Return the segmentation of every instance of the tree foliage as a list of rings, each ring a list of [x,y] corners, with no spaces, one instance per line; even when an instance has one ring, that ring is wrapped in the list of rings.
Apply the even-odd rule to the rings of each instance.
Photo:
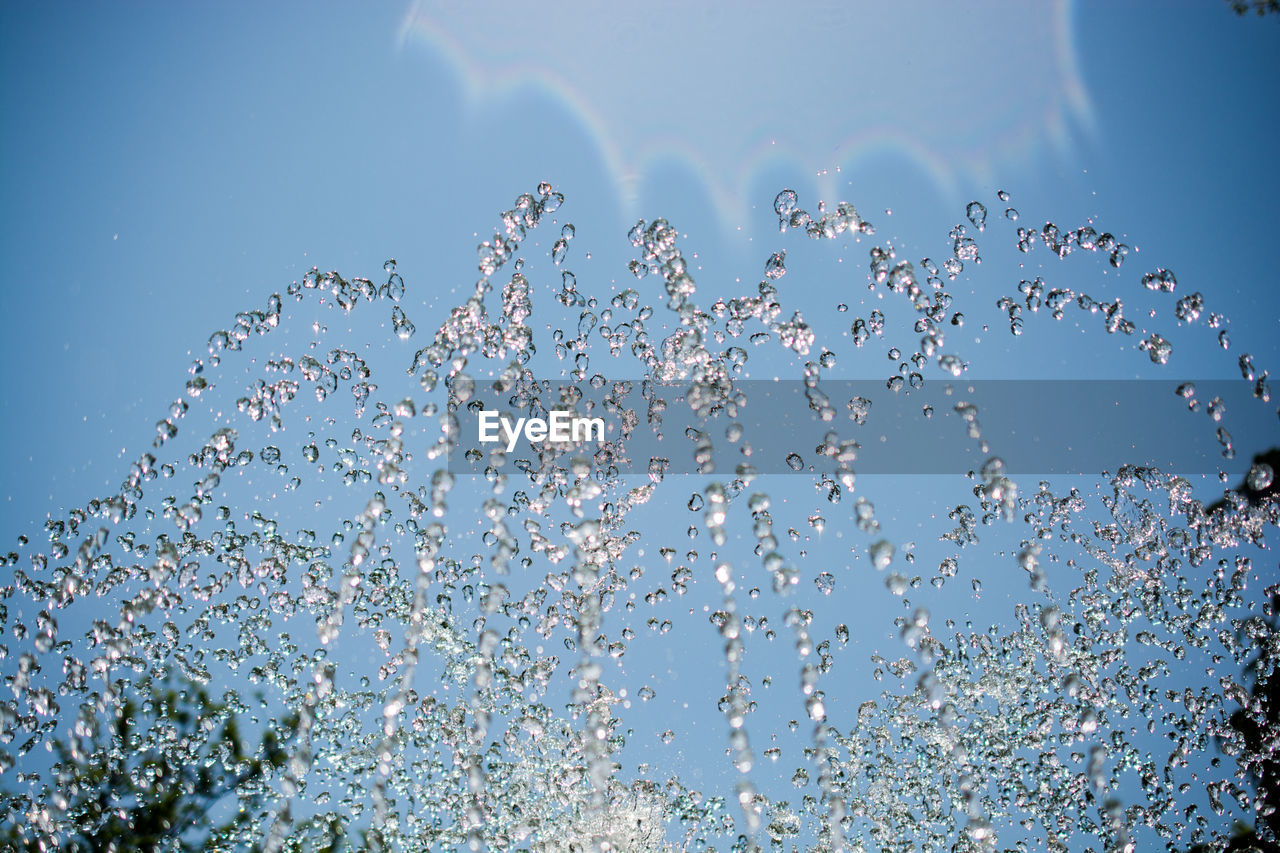
[[[1228,0],[1233,10],[1239,15],[1246,15],[1251,9],[1261,16],[1271,13],[1280,13],[1280,0]]]
[[[1258,816],[1256,826],[1238,825],[1236,834],[1222,853],[1280,853],[1280,753],[1274,742],[1280,729],[1280,650],[1276,647],[1280,634],[1280,594],[1272,598],[1269,618],[1253,620],[1245,629],[1249,639],[1257,644],[1258,653],[1246,668],[1245,674],[1253,683],[1250,693],[1228,720],[1229,735],[1223,739],[1223,746],[1235,756],[1242,770],[1252,780],[1256,793],[1255,809]],[[1217,848],[1198,846],[1191,853],[1216,853]]]
[[[215,701],[201,685],[171,676],[157,683],[149,677],[128,688],[108,724],[86,709],[76,721],[69,737],[53,742],[57,760],[52,769],[52,803],[33,802],[29,794],[0,793],[0,848],[27,851],[58,849],[80,853],[125,853],[129,851],[199,851],[237,848],[236,838],[252,834],[267,796],[269,780],[287,759],[286,741],[298,727],[296,714],[265,728],[252,749],[247,748],[239,717],[227,703]],[[42,828],[39,816],[44,805],[64,811],[76,833],[70,838],[53,838]]]

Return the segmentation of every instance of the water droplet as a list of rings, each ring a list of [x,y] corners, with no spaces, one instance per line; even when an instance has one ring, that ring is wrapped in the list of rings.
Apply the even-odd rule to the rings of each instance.
[[[886,540],[878,540],[870,546],[870,556],[874,567],[878,570],[883,570],[887,568],[892,561],[895,551],[894,546]]]
[[[779,217],[790,217],[797,205],[798,199],[798,195],[794,190],[784,189],[777,194],[774,201],[774,209]]]
[[[1250,489],[1260,492],[1267,490],[1272,484],[1274,480],[1274,473],[1272,467],[1265,463],[1256,463],[1250,467],[1246,481]]]
[[[971,201],[966,208],[966,216],[969,220],[980,232],[984,230],[987,212],[986,207],[978,201]]]

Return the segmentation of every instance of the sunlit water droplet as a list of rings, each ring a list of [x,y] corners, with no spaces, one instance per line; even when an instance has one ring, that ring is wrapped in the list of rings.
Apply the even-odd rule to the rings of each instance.
[[[1135,327],[1116,287],[1089,297],[1056,281],[1054,265],[1074,251],[1100,252],[1118,268],[1130,249],[1092,226],[1018,229],[972,202],[964,212],[973,230],[1013,251],[1046,253],[1044,271],[1011,273],[990,296],[973,231],[957,225],[946,261],[910,263],[889,242],[861,248],[857,287],[838,292],[850,335],[815,316],[799,282],[781,288],[789,256],[799,270],[813,239],[853,244],[875,232],[850,203],[814,204],[785,189],[773,200],[782,235],[740,288],[701,270],[686,236],[662,218],[631,228],[629,271],[566,270],[574,225],[546,224],[565,198],[545,182],[517,199],[476,247],[480,279],[417,337],[396,260],[384,263],[385,283],[317,271],[212,335],[117,492],[79,504],[0,557],[10,579],[0,602],[7,700],[0,703],[0,771],[22,795],[7,817],[21,834],[57,850],[96,809],[90,766],[111,759],[158,793],[203,785],[193,766],[241,783],[212,814],[248,814],[225,848],[324,846],[328,826],[371,827],[370,849],[730,849],[742,834],[781,849],[830,849],[840,828],[852,849],[1017,848],[1028,832],[1051,848],[1227,842],[1232,819],[1255,813],[1235,757],[1261,767],[1266,750],[1231,727],[1240,712],[1258,729],[1269,724],[1246,684],[1245,665],[1277,637],[1248,547],[1275,523],[1272,465],[1260,461],[1211,509],[1184,478],[1124,464],[1093,493],[1017,477],[962,378],[986,353],[968,334],[992,312],[1017,335],[1075,311],[1086,344],[1165,365],[1175,333]],[[960,490],[942,487],[899,516],[896,490],[854,474],[892,429],[874,392],[831,394],[836,371],[866,365],[940,436],[960,436],[975,468]],[[571,449],[474,446],[461,418],[490,397],[524,413],[555,403],[620,412],[612,376],[629,376],[644,401],[607,441]],[[826,437],[803,444],[761,428],[753,377],[797,380]],[[306,346],[266,351],[306,310],[337,311],[348,329],[369,309],[382,324],[392,302],[388,340],[349,340],[308,316]],[[1224,400],[1184,382],[1174,403],[1214,432],[1225,461],[1237,455]],[[187,701],[207,690],[212,702],[182,730],[145,679],[168,671]],[[630,434],[664,425],[662,455],[640,459],[633,479],[622,473]],[[1139,280],[1154,300],[1176,291],[1173,273],[1159,267]],[[1175,302],[1178,323],[1198,323],[1205,300],[1196,292]],[[1228,345],[1226,318],[1210,313],[1208,327],[1178,330]],[[382,371],[371,351],[403,352],[407,378]],[[1233,360],[1245,381],[1264,384],[1267,373],[1248,352]],[[1203,793],[1214,823],[1191,829],[1193,791]],[[925,399],[936,377],[948,390],[938,411]],[[128,739],[116,735],[125,707],[139,715]],[[243,741],[236,750],[222,735],[232,717]],[[1115,798],[1122,794],[1143,811],[1135,822]],[[707,686],[711,708],[684,703]],[[600,289],[620,273],[634,288]],[[708,420],[685,431],[686,409]]]

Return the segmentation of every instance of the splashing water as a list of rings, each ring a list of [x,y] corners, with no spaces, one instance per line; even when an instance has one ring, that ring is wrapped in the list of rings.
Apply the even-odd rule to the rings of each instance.
[[[962,383],[971,356],[951,331],[983,309],[944,289],[982,261],[973,235],[957,224],[942,266],[872,246],[867,286],[883,299],[846,329],[803,318],[785,262],[817,250],[798,237],[860,242],[876,232],[848,202],[807,212],[792,189],[775,196],[781,240],[753,291],[723,292],[696,283],[676,228],[661,218],[631,228],[633,289],[596,293],[571,271],[575,227],[563,224],[543,259],[527,247],[565,200],[545,183],[520,197],[478,249],[476,285],[424,339],[405,300],[411,290],[390,260],[379,282],[315,270],[211,337],[180,397],[115,494],[90,499],[2,558],[12,579],[0,591],[6,697],[0,706],[4,822],[20,839],[55,848],[107,819],[84,796],[95,769],[148,753],[181,765],[197,755],[238,782],[215,797],[216,813],[244,815],[207,843],[214,849],[304,850],[337,832],[376,850],[851,850],[1144,849],[1226,843],[1235,820],[1267,822],[1275,805],[1252,782],[1280,757],[1273,715],[1246,684],[1245,665],[1266,680],[1280,653],[1264,534],[1278,522],[1271,465],[1251,465],[1246,486],[1208,508],[1185,478],[1133,459],[1088,490],[1019,481]],[[916,406],[931,431],[956,433],[981,455],[961,493],[930,487],[930,510],[905,486],[857,479],[857,467],[874,452],[881,404],[866,396],[833,397],[835,366],[875,346],[889,353],[891,395],[945,385],[952,411]],[[521,417],[558,408],[613,417],[607,440],[479,444],[468,419],[490,398]],[[1077,307],[1093,333],[1139,335],[1117,293],[1103,301],[1034,278],[994,303],[1017,336],[1042,306],[1056,320]],[[795,381],[824,434],[818,446],[771,446],[747,371]],[[182,727],[158,711],[145,729],[123,725],[147,699],[140,685],[173,676],[217,698],[199,724]],[[408,371],[383,371],[363,341],[346,341],[316,318],[305,341],[307,311],[389,313],[388,349]],[[1017,250],[1096,254],[1118,269],[1130,249],[1109,233],[1016,227]],[[233,718],[277,746],[256,760],[218,740]],[[1176,279],[1163,268],[1140,276],[1140,289],[1173,302]],[[1154,329],[1136,346],[1160,367],[1171,360],[1174,345]],[[1265,373],[1246,354],[1238,362],[1261,405],[1270,403]],[[1003,608],[981,597],[991,578],[1024,590]],[[1193,325],[1205,309],[1199,292],[1176,300],[1177,319]],[[1233,445],[1218,398],[1206,406],[1226,458]],[[644,434],[663,433],[663,455],[630,460]],[[693,727],[690,702],[714,710],[718,732]],[[987,207],[976,200],[964,212],[973,230],[987,234]],[[894,312],[912,330],[892,339]],[[248,359],[246,386],[230,367]],[[1011,206],[992,232],[1019,219]],[[1198,412],[1194,386],[1178,392]]]

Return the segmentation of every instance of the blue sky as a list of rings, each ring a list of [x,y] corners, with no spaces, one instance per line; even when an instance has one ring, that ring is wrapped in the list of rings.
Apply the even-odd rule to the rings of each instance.
[[[410,354],[475,283],[475,250],[517,195],[548,179],[569,198],[556,220],[529,241],[545,253],[563,221],[575,224],[572,266],[581,290],[606,296],[633,285],[625,234],[638,217],[675,223],[705,299],[751,291],[770,253],[788,249],[787,299],[835,336],[878,304],[865,288],[868,246],[887,240],[909,259],[947,256],[947,234],[975,198],[989,209],[980,265],[952,289],[968,320],[956,336],[975,378],[1237,378],[1236,357],[1249,351],[1262,370],[1279,363],[1280,297],[1269,268],[1279,176],[1273,160],[1280,18],[1238,17],[1214,0],[1163,4],[1059,2],[895,5],[894,11],[834,3],[744,7],[731,14],[662,3],[605,14],[588,3],[543,6],[442,4],[5,4],[0,10],[0,253],[9,282],[0,343],[6,408],[0,530],[8,541],[93,494],[113,490],[150,439],[212,333],[317,267],[380,280],[384,259],[395,257],[409,287],[404,307],[420,332]],[[1131,340],[1106,335],[1097,316],[1026,314],[1026,334],[1014,339],[995,300],[1037,274],[1103,299],[1124,298],[1127,317],[1175,343],[1170,365],[1157,369]],[[679,635],[636,654],[634,664],[704,711],[688,717],[691,773],[722,774],[720,719],[704,700],[678,692],[692,679]],[[1020,256],[996,190],[1008,191],[1025,227],[1095,225],[1133,247],[1121,270],[1093,257]],[[877,227],[875,238],[818,243],[778,232],[771,202],[783,186],[796,188],[806,208],[848,199]],[[1227,353],[1205,327],[1179,329],[1170,297],[1141,290],[1138,279],[1158,267],[1176,270],[1179,295],[1199,290],[1231,335]],[[919,536],[922,565],[932,559],[938,516],[914,515],[923,485],[877,485],[898,546]],[[395,343],[388,316],[329,319],[338,334],[369,344],[368,359],[403,373],[406,348]],[[1025,591],[1022,577],[949,600],[950,612],[1000,619]],[[853,639],[859,653],[899,647],[886,617]],[[842,361],[837,376],[878,377],[892,367],[876,345],[875,359]],[[842,560],[835,525],[809,544],[814,559]],[[645,511],[653,532],[684,527],[683,509]],[[799,506],[813,498],[807,483],[777,487]],[[717,590],[705,586],[687,607],[710,606]],[[850,611],[872,624],[879,598]]]
[[[948,15],[936,8],[913,23],[873,12],[833,28],[820,8],[790,17],[784,39],[764,39],[746,14],[726,23],[667,11],[657,16],[703,49],[666,52],[644,23],[553,16],[560,40],[546,46],[525,40],[513,9],[483,28],[468,26],[461,8],[443,6],[436,32],[461,27],[445,49],[422,33],[423,12],[392,3],[354,10],[338,4],[219,7],[192,5],[55,6],[15,3],[4,8],[3,252],[13,284],[4,339],[8,398],[33,413],[4,423],[9,476],[31,501],[9,523],[53,509],[50,491],[115,481],[120,450],[151,425],[209,330],[309,269],[376,270],[387,255],[400,258],[425,305],[467,280],[468,246],[520,189],[545,177],[564,187],[602,277],[621,273],[610,261],[631,215],[666,215],[724,275],[751,277],[770,245],[772,195],[785,184],[814,201],[823,188],[855,203],[886,233],[933,252],[968,200],[1007,189],[1030,221],[1082,222],[1091,215],[1141,250],[1143,260],[1172,268],[1231,320],[1236,346],[1263,355],[1280,309],[1276,290],[1258,283],[1277,178],[1264,159],[1277,120],[1266,96],[1276,81],[1274,20],[1241,19],[1205,2],[1172,4],[1157,12],[1142,4],[1070,4],[1059,14],[1026,14],[1000,4],[977,4],[971,16],[980,38],[960,28],[947,40]],[[570,44],[592,44],[604,37],[637,40],[612,69],[589,72]],[[1188,375],[1234,375],[1230,365],[1200,353],[1181,362]],[[1067,40],[1074,68],[1048,52],[1055,38]],[[597,105],[623,90],[627,109]],[[745,154],[763,147],[787,152],[754,160]],[[742,140],[720,162],[715,151],[729,139]],[[627,186],[610,169],[610,157],[626,171]],[[673,88],[672,77],[711,83]]]

